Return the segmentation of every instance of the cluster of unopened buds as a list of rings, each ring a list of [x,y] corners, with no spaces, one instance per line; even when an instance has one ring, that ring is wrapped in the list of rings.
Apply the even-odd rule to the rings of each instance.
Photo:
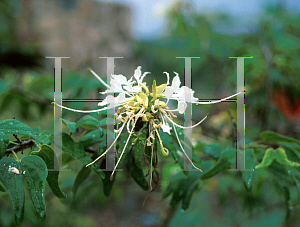
[[[188,103],[193,104],[211,104],[218,103],[236,96],[244,91],[239,92],[226,98],[215,101],[203,102],[194,97],[194,91],[190,88],[186,86],[180,86],[181,82],[177,72],[170,83],[169,73],[165,72],[167,82],[158,86],[156,85],[156,81],[154,79],[150,93],[149,88],[143,80],[149,72],[141,73],[141,66],[138,66],[133,75],[128,81],[124,75],[111,75],[110,86],[106,83],[92,70],[90,70],[93,75],[108,89],[101,94],[113,94],[108,96],[101,102],[97,104],[102,107],[101,109],[85,111],[83,110],[77,110],[55,104],[61,107],[76,112],[87,113],[103,111],[113,108],[118,107],[115,117],[117,121],[116,137],[114,141],[103,154],[86,166],[91,165],[102,157],[111,149],[118,139],[126,125],[129,135],[115,167],[111,175],[111,179],[122,157],[135,128],[137,121],[140,119],[147,124],[149,132],[146,144],[148,146],[152,146],[152,153],[155,138],[158,138],[161,151],[166,156],[170,153],[164,146],[158,131],[161,130],[166,133],[170,134],[171,126],[170,128],[169,122],[172,126],[179,144],[183,152],[189,161],[197,170],[202,171],[194,165],[184,150],[179,139],[176,128],[192,128],[197,126],[203,122],[208,116],[207,114],[201,121],[190,127],[185,127],[178,124],[172,120],[177,117],[172,113],[175,112],[184,113],[187,107]],[[172,110],[167,105],[170,100],[177,100],[177,108]],[[113,95],[118,92],[118,97]]]

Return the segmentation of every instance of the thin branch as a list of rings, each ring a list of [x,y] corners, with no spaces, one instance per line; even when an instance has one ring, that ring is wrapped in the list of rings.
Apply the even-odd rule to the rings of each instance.
[[[17,145],[11,148],[7,149],[6,150],[5,154],[9,154],[13,152],[13,151],[16,152],[21,151],[30,147],[36,144],[35,143],[32,139],[28,139],[30,140],[22,141]]]

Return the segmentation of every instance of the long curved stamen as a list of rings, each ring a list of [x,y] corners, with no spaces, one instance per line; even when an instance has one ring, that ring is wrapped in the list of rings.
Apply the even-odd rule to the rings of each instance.
[[[129,134],[131,130],[130,131],[129,125],[130,127],[130,122],[133,117],[131,117],[127,123],[127,130]]]
[[[185,129],[186,128],[193,128],[199,125],[207,118],[209,114],[206,115],[201,121],[194,125],[189,127],[185,127],[180,125],[176,123],[167,116],[167,114],[164,114],[164,115],[172,124],[177,126],[177,127]],[[167,111],[169,111],[168,109]]]
[[[241,91],[235,94],[220,100],[207,102],[203,102],[199,101],[195,102],[191,102],[191,103],[198,104],[212,104],[219,103],[223,101],[227,100],[240,94],[245,92],[246,91]]]
[[[202,172],[204,172],[202,170],[195,166],[190,158],[189,158],[181,144],[180,139],[179,139],[174,123],[173,126],[175,133],[176,137],[181,148],[185,155],[192,165],[192,166]]]
[[[91,110],[87,111],[83,110],[78,110],[70,108],[63,106],[60,105],[55,102],[50,103],[53,104],[54,104],[60,107],[74,112],[87,113],[99,112],[101,111],[111,109],[107,107],[101,108],[103,109]],[[120,103],[118,106],[121,105]]]
[[[111,182],[113,178],[113,175],[123,155],[128,143],[130,139],[132,134],[135,127],[135,125],[137,121],[136,119],[134,123],[134,124],[131,130],[127,140],[120,156],[116,164],[112,173],[110,177]],[[130,118],[129,121],[131,120]]]
[[[107,153],[112,147],[114,145],[121,134],[123,129],[126,124],[126,123],[125,121],[120,129],[118,134],[113,142],[107,150],[101,155],[92,162],[86,165],[86,167],[87,167],[92,164],[96,162],[97,161]],[[130,118],[129,120],[131,120]]]
[[[153,146],[154,142],[151,146],[151,151],[152,149],[151,154],[151,159],[150,166],[151,164],[150,171],[150,192],[152,189],[152,176],[153,178],[152,171],[152,166],[153,154],[153,150],[154,144]]]
[[[102,84],[108,88],[110,88],[110,86],[103,81],[92,69],[89,69],[89,70]]]

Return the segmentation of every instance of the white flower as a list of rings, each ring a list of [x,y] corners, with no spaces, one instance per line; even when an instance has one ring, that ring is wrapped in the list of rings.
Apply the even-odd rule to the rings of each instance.
[[[164,122],[161,127],[161,128],[163,131],[164,132],[168,133],[170,135],[172,134],[170,133],[171,127],[167,124],[169,123]]]
[[[133,133],[136,124],[139,119],[149,126],[149,136],[146,143],[153,147],[156,134],[163,153],[163,154],[167,156],[169,152],[164,146],[159,134],[158,130],[160,127],[162,131],[171,135],[171,128],[168,123],[172,124],[178,142],[183,152],[194,167],[201,171],[200,169],[195,166],[185,152],[178,137],[175,126],[179,128],[193,128],[202,123],[207,117],[206,116],[199,122],[189,127],[185,127],[178,124],[173,121],[173,117],[177,117],[171,112],[177,111],[182,115],[185,111],[188,104],[209,104],[218,103],[231,98],[245,91],[243,91],[221,100],[209,102],[199,102],[197,98],[194,97],[195,91],[186,86],[180,86],[181,84],[179,76],[176,72],[171,84],[170,83],[169,73],[165,72],[164,73],[167,77],[167,83],[157,86],[155,79],[153,82],[152,89],[152,93],[150,93],[149,89],[143,81],[144,77],[150,72],[144,72],[142,75],[141,66],[138,66],[133,75],[129,80],[124,75],[111,75],[110,85],[106,84],[94,71],[90,70],[95,77],[108,89],[101,94],[113,94],[108,96],[103,100],[97,104],[103,108],[96,110],[83,111],[81,110],[76,110],[56,104],[61,107],[76,112],[87,113],[103,111],[114,107],[121,106],[116,113],[118,124],[122,124],[121,128],[116,131],[117,135],[114,141],[102,155],[97,158],[92,162],[87,165],[88,166],[94,163],[106,154],[116,142],[126,125],[129,135],[115,167],[111,175],[111,179],[119,163]],[[167,104],[170,99],[176,100],[178,105],[176,110],[170,110],[167,105]],[[167,102],[162,101],[161,98],[166,98]],[[115,92],[119,94],[115,98],[114,96]],[[132,128],[130,130],[130,124]]]

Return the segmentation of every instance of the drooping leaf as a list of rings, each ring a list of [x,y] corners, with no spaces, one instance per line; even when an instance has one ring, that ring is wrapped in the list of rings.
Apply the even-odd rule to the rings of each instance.
[[[196,191],[199,186],[200,182],[199,176],[201,175],[201,172],[195,171],[196,172],[192,171],[187,177],[183,173],[179,173],[174,176],[171,180],[171,182],[163,193],[163,198],[167,197],[171,194],[173,194],[170,204],[174,208],[182,199],[182,203],[181,208],[185,210],[189,207],[190,202],[192,198],[192,194]]]
[[[146,134],[143,133],[136,141],[133,147],[134,151],[135,163],[137,167],[141,169],[142,168],[141,164],[142,158],[142,156],[144,152],[146,144]]]
[[[288,220],[289,216],[290,218],[291,209],[290,211],[291,201],[290,191],[289,188],[285,185],[281,184],[277,181],[274,180],[273,183],[275,187],[276,188],[277,188],[279,192],[283,195],[285,202],[286,209],[286,213],[285,220]]]
[[[294,181],[291,177],[291,176],[288,172],[287,167],[277,162],[273,162],[266,170],[270,173],[272,174],[270,175],[282,184],[294,185]]]
[[[7,135],[3,132],[0,131],[0,159],[5,155],[8,143],[9,143],[9,139]]]
[[[1,182],[0,180],[0,191],[2,192],[6,192],[6,190],[4,186]]]
[[[148,190],[148,184],[146,180],[142,169],[138,167],[136,163],[133,163],[133,159],[131,155],[132,154],[128,154],[124,162],[126,168],[131,176],[138,185],[144,190]]]
[[[273,148],[268,148],[265,152],[262,162],[260,164],[254,167],[257,169],[265,168],[271,165],[275,158],[274,152],[275,153]]]
[[[294,158],[296,159],[292,161],[294,161],[298,160],[297,161],[300,159],[300,146],[298,144],[292,143],[286,143],[280,142],[282,143],[278,143],[287,151],[289,150],[291,151],[299,158]]]
[[[93,160],[88,156],[86,154],[84,150],[84,149],[80,143],[73,140],[68,134],[64,133],[62,133],[62,141],[63,141],[62,145],[62,150],[73,157],[74,158],[79,161],[86,165],[92,162]],[[105,177],[104,173],[100,170],[99,170],[98,166],[94,163],[95,164],[89,165],[89,169],[90,168],[103,178]]]
[[[45,182],[47,177],[47,170],[46,172],[47,167],[45,163],[40,157],[36,156],[26,156],[20,160],[20,166],[22,173],[23,176],[27,182],[29,192],[30,196],[35,208],[35,210],[39,220],[41,221],[45,220],[46,216],[46,207],[44,199]]]
[[[86,167],[87,166],[83,166],[82,168],[77,175],[72,189],[73,194],[73,198],[75,198],[76,193],[80,185],[87,179],[91,172],[91,169]]]
[[[22,177],[20,173],[18,174],[12,172],[10,168],[15,168],[19,170],[20,172],[20,166],[18,162],[14,159],[5,157],[0,160],[0,180],[8,192],[10,196],[13,203],[13,206],[15,215],[15,219],[16,223],[20,225],[23,221],[24,217],[24,213],[25,193],[24,188],[22,182]]]
[[[76,123],[75,122],[71,122],[65,119],[62,119],[62,123],[67,127],[69,127],[67,128],[71,131],[70,132],[74,133],[76,129]]]
[[[54,151],[51,146],[46,145],[42,145],[39,151],[37,152],[31,152],[31,155],[35,155],[40,157],[43,159],[47,166],[47,169],[51,169],[48,172],[47,181],[52,191],[58,198],[62,199],[66,198],[66,197],[65,193],[62,192],[59,186],[58,181],[59,171],[51,171],[53,168],[54,170],[54,162],[58,163],[58,161],[56,155]]]
[[[117,172],[115,172],[113,176],[112,181],[110,180],[112,172],[113,171],[104,171],[105,175],[105,177],[103,180],[102,178],[103,188],[104,195],[108,197],[110,195],[113,185],[115,181]],[[102,168],[100,169],[106,169],[106,159],[104,159],[101,163],[100,167]]]
[[[232,162],[232,159],[235,159],[236,154],[236,150],[232,148],[228,148],[230,149],[225,150],[222,152],[220,157],[213,167],[209,170],[201,175],[200,179],[207,179],[212,177],[223,171],[228,169],[228,168]]]
[[[80,126],[85,128],[86,129],[90,130],[92,129],[96,129],[100,127],[101,126],[98,120],[95,118],[89,115],[86,115],[80,119],[76,124],[76,128],[80,127]]]
[[[255,166],[254,159],[254,153],[253,149],[246,149],[245,152],[245,169],[252,170],[254,170]],[[245,187],[247,191],[251,191],[252,187],[252,182],[254,171],[242,171],[242,176],[244,184]]]
[[[36,140],[41,143],[42,142],[36,132],[26,125],[14,119],[8,119],[6,120],[0,121],[0,132],[7,133],[16,134],[27,135],[34,138]]]
[[[262,141],[273,143],[283,142],[292,143],[298,143],[296,144],[300,145],[300,141],[296,139],[290,137],[284,136],[272,131],[265,131],[261,133],[260,132],[260,137]]]
[[[280,147],[275,150],[276,152],[276,162],[277,160],[280,164],[291,167],[299,167],[300,165],[299,163],[288,160],[288,158],[284,149]]]

